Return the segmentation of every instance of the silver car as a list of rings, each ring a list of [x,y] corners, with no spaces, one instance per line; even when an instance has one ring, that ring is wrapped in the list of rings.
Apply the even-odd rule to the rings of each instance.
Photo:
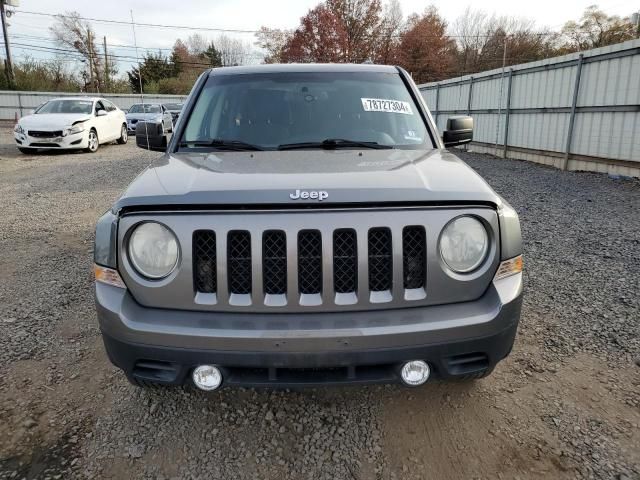
[[[205,391],[225,386],[299,386],[393,381],[416,387],[431,379],[478,378],[487,375],[512,350],[522,303],[522,240],[516,211],[449,148],[472,140],[473,120],[466,116],[451,117],[441,137],[416,86],[404,70],[390,65],[269,65],[211,69],[198,79],[185,104],[180,122],[169,142],[159,132],[136,137],[139,147],[167,150],[135,180],[97,224],[95,246],[96,302],[98,318],[108,356],[134,384],[192,384]]]
[[[126,113],[127,126],[129,133],[135,135],[137,123],[142,121],[148,123],[156,124],[160,127],[162,134],[173,132],[173,120],[172,115],[162,104],[150,103],[133,104]]]

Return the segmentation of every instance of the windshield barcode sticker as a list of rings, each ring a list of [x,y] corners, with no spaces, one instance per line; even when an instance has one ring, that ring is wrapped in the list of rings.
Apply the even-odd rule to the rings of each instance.
[[[364,111],[394,113],[413,115],[413,112],[409,103],[404,101],[385,99],[361,98]]]

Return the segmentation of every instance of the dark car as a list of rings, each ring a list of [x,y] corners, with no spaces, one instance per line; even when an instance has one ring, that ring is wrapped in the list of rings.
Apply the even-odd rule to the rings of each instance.
[[[139,147],[167,150],[137,178],[97,224],[95,245],[96,299],[98,318],[108,356],[134,384],[191,384],[208,391],[224,385],[284,386],[382,382],[399,382],[416,387],[431,378],[477,378],[487,375],[511,350],[519,321],[522,299],[522,243],[516,211],[449,148],[471,141],[473,123],[470,117],[451,117],[442,138],[414,82],[404,70],[388,65],[269,65],[212,69],[201,75],[186,102],[174,135],[169,139],[157,132],[136,137]]]

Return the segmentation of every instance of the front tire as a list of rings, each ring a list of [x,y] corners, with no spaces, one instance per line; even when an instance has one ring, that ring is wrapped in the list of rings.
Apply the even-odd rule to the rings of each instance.
[[[128,140],[128,134],[127,125],[123,124],[121,128],[121,135],[119,139],[117,141],[118,144],[126,144]]]
[[[89,152],[90,153],[96,153],[99,147],[99,141],[98,136],[96,130],[92,128],[89,133],[89,135],[87,147],[85,151]]]

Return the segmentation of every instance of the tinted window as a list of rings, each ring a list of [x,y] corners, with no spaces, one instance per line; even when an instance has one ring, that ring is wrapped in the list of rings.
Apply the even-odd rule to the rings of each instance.
[[[379,143],[399,148],[433,148],[424,122],[410,93],[399,75],[394,73],[327,73],[284,73],[211,76],[198,98],[187,124],[182,141],[190,142],[217,139],[242,141],[266,148],[274,148],[282,144],[321,141],[327,139],[344,139]]]
[[[164,106],[167,110],[176,111],[178,111],[182,109],[183,105],[184,104],[178,103],[168,103],[164,104]]]
[[[60,113],[71,113],[88,114],[92,113],[93,102],[90,100],[82,100],[80,99],[70,100],[64,99],[66,100],[53,100],[46,103],[39,108],[36,112],[37,114]]]
[[[161,113],[161,109],[160,105],[156,104],[135,104],[129,109],[129,113]]]

